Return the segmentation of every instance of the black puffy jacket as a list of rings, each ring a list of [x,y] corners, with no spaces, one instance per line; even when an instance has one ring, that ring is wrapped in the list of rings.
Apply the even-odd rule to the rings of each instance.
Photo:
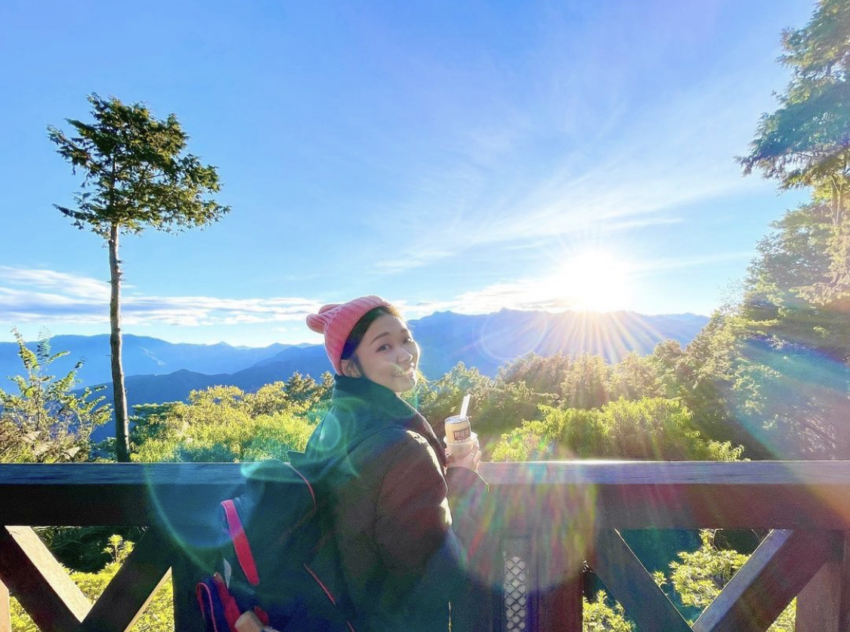
[[[354,441],[368,435],[325,480],[333,505],[334,530],[343,571],[355,617],[356,632],[404,630],[408,632],[445,632],[448,628],[448,602],[468,592],[475,582],[467,570],[468,545],[481,525],[476,525],[475,509],[486,492],[486,484],[477,474],[465,468],[446,468],[445,450],[424,417],[392,391],[369,380],[336,376],[331,409],[308,441],[307,458],[326,459],[345,454]],[[452,622],[453,632],[478,627],[473,622],[456,620]],[[457,519],[453,530],[453,511]]]

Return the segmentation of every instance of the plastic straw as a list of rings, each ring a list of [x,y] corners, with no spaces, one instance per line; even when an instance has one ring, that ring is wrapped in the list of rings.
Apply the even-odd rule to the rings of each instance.
[[[462,418],[466,417],[467,412],[470,399],[470,394],[466,394],[463,399],[461,408],[460,413],[460,417]]]

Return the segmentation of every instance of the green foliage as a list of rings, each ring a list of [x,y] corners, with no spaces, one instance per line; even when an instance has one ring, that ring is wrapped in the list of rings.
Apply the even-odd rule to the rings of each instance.
[[[493,387],[480,407],[476,428],[479,434],[489,437],[495,437],[506,431],[516,427],[522,420],[533,419],[539,416],[539,406],[551,404],[557,396],[553,394],[538,393],[528,388],[524,382],[508,383],[495,382]]]
[[[471,395],[470,416],[475,429],[484,444],[488,438],[497,438],[501,433],[514,427],[522,420],[537,417],[539,405],[553,402],[557,395],[535,392],[522,381],[507,382],[500,379],[493,380],[480,374],[477,369],[468,369],[460,363],[436,382],[421,383],[415,394],[413,403],[434,426],[439,435],[442,431],[442,423],[447,417],[458,413],[463,397],[467,393]]]
[[[104,552],[112,559],[100,572],[71,572],[71,577],[87,598],[93,602],[99,597],[132,551],[134,543],[124,540],[119,536],[113,536]],[[173,590],[170,577],[154,595],[145,613],[141,615],[130,632],[170,632],[174,631]],[[38,629],[14,597],[11,600],[11,620],[13,632],[38,632]]]
[[[255,393],[246,393],[234,386],[218,386],[190,393],[189,403],[172,403],[155,410],[143,409],[144,415],[138,420],[133,432],[134,452],[131,459],[138,462],[183,461],[254,461],[272,458],[287,460],[288,450],[303,450],[315,425],[307,418],[310,407],[316,405],[323,395],[325,387],[299,375],[285,384],[281,382],[265,385]],[[288,386],[294,387],[294,399],[290,394]]]
[[[616,458],[666,460],[738,460],[744,448],[706,439],[693,427],[691,412],[678,401],[661,398],[644,398],[636,401],[621,399],[610,403],[598,410],[564,409],[542,406],[543,419],[523,422],[521,426],[504,435],[494,450],[493,460],[506,461],[524,461],[581,458]]]
[[[681,561],[671,563],[669,577],[659,571],[654,574],[655,581],[660,586],[670,588],[675,591],[683,604],[703,610],[714,600],[736,572],[746,563],[749,557],[734,550],[720,548],[716,542],[716,530],[702,530],[700,533],[701,545],[698,550],[691,552],[680,552],[678,556]],[[769,629],[769,632],[793,632],[795,628],[796,601],[792,601]]]
[[[96,572],[104,568],[112,559],[107,548],[111,538],[116,537],[137,541],[143,535],[143,529],[139,527],[92,526],[88,527],[39,527],[35,529],[41,539],[61,564],[75,571]]]
[[[513,383],[524,382],[528,388],[535,392],[556,394],[559,398],[563,397],[562,387],[568,375],[572,361],[571,356],[559,354],[548,357],[544,357],[530,353],[507,364],[500,368],[496,380],[506,383]]]
[[[85,176],[80,191],[76,196],[77,209],[55,206],[81,229],[88,227],[101,237],[108,238],[111,227],[116,224],[124,231],[140,234],[147,226],[168,231],[204,225],[217,220],[230,209],[204,196],[221,190],[215,167],[202,164],[196,156],[185,152],[188,137],[173,113],[164,120],[156,120],[146,106],[140,103],[126,105],[113,96],[107,100],[92,93],[88,98],[92,108],[93,123],[67,119],[77,136],[69,137],[56,127],[49,126],[49,138],[57,147],[57,152],[71,164],[74,171],[81,170]]]
[[[610,390],[611,368],[602,357],[588,354],[581,354],[575,358],[571,364],[561,388],[563,395],[564,406],[572,408],[589,409],[601,407],[610,400]]]
[[[782,219],[772,224],[773,232],[760,241],[758,248],[759,255],[750,267],[745,297],[742,306],[742,314],[751,324],[753,331],[774,339],[819,349],[834,360],[847,362],[850,358],[850,319],[846,305],[840,302],[826,305],[811,301],[810,288],[828,283],[831,278],[829,244],[832,232],[830,208],[822,204],[809,203],[787,212]]]
[[[663,397],[666,393],[657,367],[650,357],[642,357],[634,352],[630,352],[622,360],[612,367],[609,390],[612,400],[622,399],[635,400],[645,397]]]
[[[94,428],[106,422],[110,416],[110,408],[102,404],[104,397],[93,397],[93,390],[86,388],[79,396],[71,391],[78,383],[76,373],[83,363],[78,363],[66,376],[58,378],[49,373],[51,364],[68,352],[51,353],[49,338],[42,335],[34,351],[28,348],[19,332],[13,330],[25,374],[9,378],[17,388],[17,394],[0,389],[0,462],[69,462],[86,460],[89,453],[89,437]]]
[[[470,415],[477,415],[477,408],[487,397],[493,386],[492,380],[474,368],[467,369],[461,361],[438,380],[433,382],[420,382],[415,392],[413,404],[417,406],[418,410],[433,424],[438,424],[448,417],[458,413],[464,394],[470,394],[474,408],[470,410]]]
[[[751,456],[758,458],[849,458],[850,440],[841,422],[850,403],[850,320],[845,310],[811,303],[800,289],[817,278],[826,278],[823,206],[805,205],[790,212],[775,225],[776,231],[762,242],[747,279],[741,304],[717,312],[684,352],[670,344],[659,345],[649,360],[656,365],[665,395],[680,399],[694,414],[694,424],[706,437],[743,444]]]
[[[782,42],[785,52],[780,61],[792,70],[792,78],[784,94],[778,96],[779,108],[771,114],[762,115],[749,155],[738,159],[747,174],[757,168],[766,177],[778,180],[781,188],[812,187],[814,202],[829,205],[829,230],[825,252],[828,256],[827,277],[801,288],[803,295],[814,304],[847,308],[850,303],[850,220],[847,210],[850,181],[850,76],[850,4],[845,0],[820,0],[811,20],[803,29],[785,31]]]
[[[767,177],[778,179],[783,188],[802,186],[818,186],[836,174],[846,175],[848,142],[850,135],[850,98],[848,68],[850,57],[850,5],[844,0],[821,0],[811,20],[803,29],[784,31],[782,41],[785,53],[779,60],[792,71],[792,78],[784,94],[778,96],[780,106],[773,114],[763,114],[749,156],[738,158],[747,173],[758,168]]]
[[[621,604],[617,603],[610,605],[604,591],[599,591],[592,602],[583,597],[583,613],[582,632],[634,632],[635,626],[626,618],[624,610]]]

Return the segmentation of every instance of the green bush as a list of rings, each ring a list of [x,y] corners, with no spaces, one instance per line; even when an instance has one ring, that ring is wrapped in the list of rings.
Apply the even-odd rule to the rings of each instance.
[[[310,419],[310,406],[318,406],[321,397],[315,395],[305,396],[305,380],[298,375],[298,399],[292,398],[285,385],[280,382],[264,386],[255,393],[246,393],[235,387],[218,386],[190,393],[189,403],[178,402],[155,410],[138,422],[133,433],[133,461],[144,462],[256,461],[271,458],[287,459],[288,450],[303,450],[316,424]]]
[[[542,406],[543,419],[523,422],[521,426],[503,435],[493,454],[493,461],[524,461],[581,458],[617,458],[655,460],[738,460],[743,452],[743,448],[706,439],[693,426],[691,413],[679,401],[660,398],[644,398],[636,401],[621,399],[609,403],[597,410],[564,409]]]
[[[89,438],[94,428],[106,422],[111,416],[110,408],[102,403],[104,397],[93,397],[93,391],[87,388],[79,395],[72,391],[78,384],[77,372],[82,365],[79,361],[73,369],[60,379],[49,373],[51,364],[68,352],[51,353],[49,337],[43,336],[39,339],[35,352],[28,348],[19,332],[13,329],[25,375],[17,375],[9,378],[15,385],[17,393],[0,390],[0,462],[19,463],[33,462],[45,463],[86,461],[90,447]]]

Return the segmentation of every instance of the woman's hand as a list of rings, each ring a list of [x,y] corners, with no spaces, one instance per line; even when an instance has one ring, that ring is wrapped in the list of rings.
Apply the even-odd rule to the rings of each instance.
[[[480,449],[480,445],[477,436],[473,436],[473,446],[471,450],[461,457],[452,456],[451,454],[447,454],[447,468],[458,467],[463,467],[471,470],[477,473],[482,456]]]

